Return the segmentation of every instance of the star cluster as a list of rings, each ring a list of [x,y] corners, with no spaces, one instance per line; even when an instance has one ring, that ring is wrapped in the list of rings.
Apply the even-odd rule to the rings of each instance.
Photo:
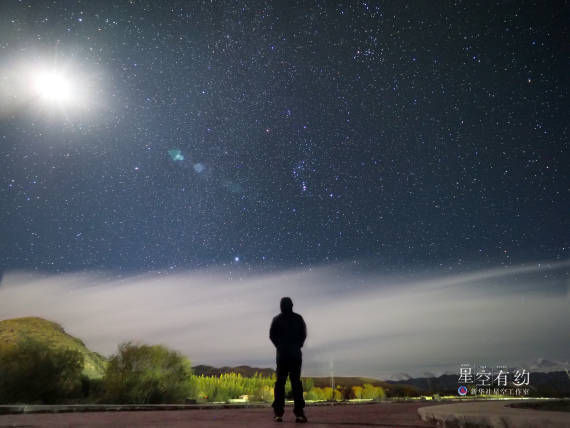
[[[0,251],[3,268],[60,271],[99,269],[134,271],[240,265],[255,269],[347,262],[396,270],[432,267],[483,266],[567,259],[570,242],[566,47],[567,23],[557,2],[355,2],[301,1],[83,2],[37,2],[24,0],[3,4],[0,16],[0,95],[6,93],[7,71],[14,62],[41,57],[56,63],[72,62],[90,70],[91,95],[97,110],[46,115],[24,104],[0,110]]]

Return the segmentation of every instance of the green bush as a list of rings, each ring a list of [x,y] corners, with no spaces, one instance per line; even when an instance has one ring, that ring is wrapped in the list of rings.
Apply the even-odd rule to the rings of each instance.
[[[261,401],[271,403],[274,401],[274,387],[269,385],[264,385],[258,389],[253,401]]]
[[[0,403],[21,403],[41,402],[49,404],[56,403],[68,398],[79,397],[82,391],[82,372],[84,361],[84,357],[79,351],[67,349],[54,349],[41,342],[31,338],[25,338],[12,347],[5,348],[0,351]]]
[[[360,386],[354,386],[351,388],[350,397],[350,398],[355,399],[361,399],[362,397],[363,388]]]
[[[304,391],[304,396],[305,400],[313,401],[317,401],[322,399],[320,393],[319,395],[317,391],[314,390],[317,388],[314,388],[308,391]]]
[[[326,396],[324,391],[323,388],[318,387],[314,387],[309,391],[307,391],[307,399],[312,400],[326,400]]]
[[[110,358],[103,380],[103,388],[105,401],[115,403],[136,403],[140,404],[179,403],[194,394],[191,382],[191,365],[189,360],[177,352],[173,351],[161,346],[135,345],[131,343],[120,344],[118,354]]]
[[[361,396],[363,399],[367,399],[380,400],[385,398],[385,393],[382,387],[376,387],[370,384],[364,384],[362,389]]]
[[[313,389],[314,385],[314,382],[312,378],[302,378],[302,384],[304,393],[305,392],[307,392]]]

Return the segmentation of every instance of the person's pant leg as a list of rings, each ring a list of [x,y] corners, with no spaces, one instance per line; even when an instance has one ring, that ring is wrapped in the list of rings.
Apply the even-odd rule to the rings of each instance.
[[[304,411],[305,403],[303,396],[303,389],[300,377],[301,373],[302,360],[299,358],[292,361],[290,365],[289,372],[291,383],[292,391],[294,399],[294,413],[298,416],[303,415]]]
[[[274,388],[274,401],[272,405],[274,412],[275,416],[283,416],[284,412],[285,398],[285,385],[289,370],[288,366],[287,361],[281,358],[277,358],[276,378],[276,382]]]

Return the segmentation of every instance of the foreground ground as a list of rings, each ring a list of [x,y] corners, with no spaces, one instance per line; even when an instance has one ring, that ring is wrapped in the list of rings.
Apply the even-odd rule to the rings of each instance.
[[[553,401],[535,400],[531,401],[521,400],[484,400],[479,401],[466,401],[438,406],[421,407],[418,412],[422,419],[443,428],[450,427],[476,427],[509,428],[570,428],[570,413],[561,411],[536,410],[532,408],[522,408],[518,406],[531,407],[541,407],[546,404],[550,405],[557,402]]]
[[[272,421],[272,408],[215,409],[195,410],[161,411],[104,412],[74,413],[0,415],[0,427],[119,427],[182,427],[217,428],[223,427],[244,428],[257,428],[287,426],[295,423],[291,408],[287,406],[283,424],[278,424]],[[434,426],[420,420],[416,408],[440,403],[420,402],[422,403],[384,403],[369,405],[351,405],[308,407],[306,411],[310,425],[339,428],[372,427],[430,427]]]

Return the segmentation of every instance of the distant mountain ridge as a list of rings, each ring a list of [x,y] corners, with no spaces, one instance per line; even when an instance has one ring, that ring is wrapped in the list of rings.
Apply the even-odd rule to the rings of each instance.
[[[546,372],[563,371],[567,371],[570,366],[569,361],[550,360],[541,357],[536,359],[529,364],[529,370],[536,372]]]
[[[62,326],[54,322],[37,317],[24,317],[20,318],[8,319],[0,321],[0,349],[15,346],[18,341],[27,337],[34,339],[42,343],[51,348],[58,349],[70,349],[78,351],[84,356],[84,368],[83,373],[90,378],[102,378],[106,364],[106,359],[99,354],[88,349],[81,340],[66,333]]]
[[[530,381],[527,387],[530,391],[529,395],[534,396],[562,397],[566,397],[570,396],[570,376],[566,371],[540,372],[534,372],[530,371]],[[458,374],[445,374],[438,377],[409,378],[404,380],[394,381],[386,381],[390,384],[397,385],[410,385],[418,389],[421,393],[430,395],[434,393],[455,395],[460,384],[458,381]]]
[[[233,367],[226,366],[218,368],[212,366],[204,365],[197,365],[192,368],[194,374],[200,376],[200,375],[209,376],[219,376],[226,373],[233,373],[240,374],[245,377],[253,377],[256,373],[263,376],[270,377],[276,372],[270,368],[257,368],[244,365]]]

